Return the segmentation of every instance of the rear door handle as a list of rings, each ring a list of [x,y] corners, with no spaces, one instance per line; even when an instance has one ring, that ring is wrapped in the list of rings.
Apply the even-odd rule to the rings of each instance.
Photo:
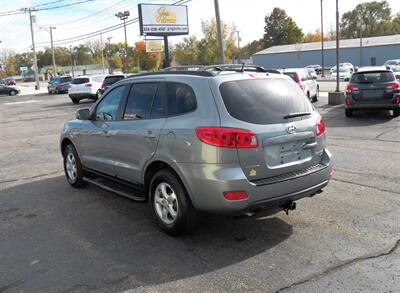
[[[313,143],[304,144],[303,147],[303,149],[310,149],[315,148],[318,144],[317,142],[313,142]]]
[[[156,135],[151,132],[153,131],[146,131],[145,130],[144,135],[145,138],[154,139],[156,138]]]

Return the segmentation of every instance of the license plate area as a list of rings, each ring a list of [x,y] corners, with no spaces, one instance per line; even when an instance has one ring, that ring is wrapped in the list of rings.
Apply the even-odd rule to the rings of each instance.
[[[384,93],[382,90],[364,90],[363,93],[363,97],[366,98],[382,98]]]
[[[306,143],[305,141],[295,141],[288,143],[266,146],[264,150],[265,156],[265,161],[268,168],[272,169],[281,168],[303,163],[311,160],[312,156],[312,151],[309,149],[305,149],[303,148]]]

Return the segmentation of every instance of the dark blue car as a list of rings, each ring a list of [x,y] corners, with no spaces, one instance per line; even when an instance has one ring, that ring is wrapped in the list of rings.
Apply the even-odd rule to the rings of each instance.
[[[57,94],[62,93],[67,93],[70,85],[71,80],[72,82],[72,77],[70,76],[54,76],[49,80],[47,88],[48,88],[48,92],[49,94],[53,93]]]

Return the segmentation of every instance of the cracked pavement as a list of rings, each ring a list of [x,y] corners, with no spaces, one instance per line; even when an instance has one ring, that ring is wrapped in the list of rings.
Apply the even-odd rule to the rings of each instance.
[[[363,112],[350,119],[344,117],[343,108],[326,106],[326,97],[322,97],[316,105],[328,123],[328,146],[334,156],[336,169],[333,179],[323,193],[313,198],[300,200],[295,211],[286,216],[283,212],[266,218],[261,214],[251,218],[235,219],[205,215],[195,234],[179,238],[172,238],[162,233],[151,220],[147,204],[133,202],[92,186],[82,190],[70,189],[63,176],[62,162],[58,147],[58,135],[66,119],[73,118],[76,109],[91,106],[90,101],[74,106],[65,95],[39,95],[0,98],[0,292],[244,292],[400,292],[400,118],[393,119],[385,112],[373,113]]]

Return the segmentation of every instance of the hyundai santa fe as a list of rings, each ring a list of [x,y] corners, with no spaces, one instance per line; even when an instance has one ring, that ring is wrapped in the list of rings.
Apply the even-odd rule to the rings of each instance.
[[[66,123],[62,131],[60,141],[66,177],[72,187],[83,187],[88,182],[136,200],[149,201],[154,217],[160,228],[173,236],[193,231],[201,212],[229,215],[249,214],[259,210],[274,212],[294,209],[296,200],[321,193],[333,172],[332,156],[326,147],[325,124],[323,119],[297,85],[288,76],[277,74],[244,72],[174,71],[144,74],[123,80],[111,86],[91,108],[78,110],[76,119]]]

